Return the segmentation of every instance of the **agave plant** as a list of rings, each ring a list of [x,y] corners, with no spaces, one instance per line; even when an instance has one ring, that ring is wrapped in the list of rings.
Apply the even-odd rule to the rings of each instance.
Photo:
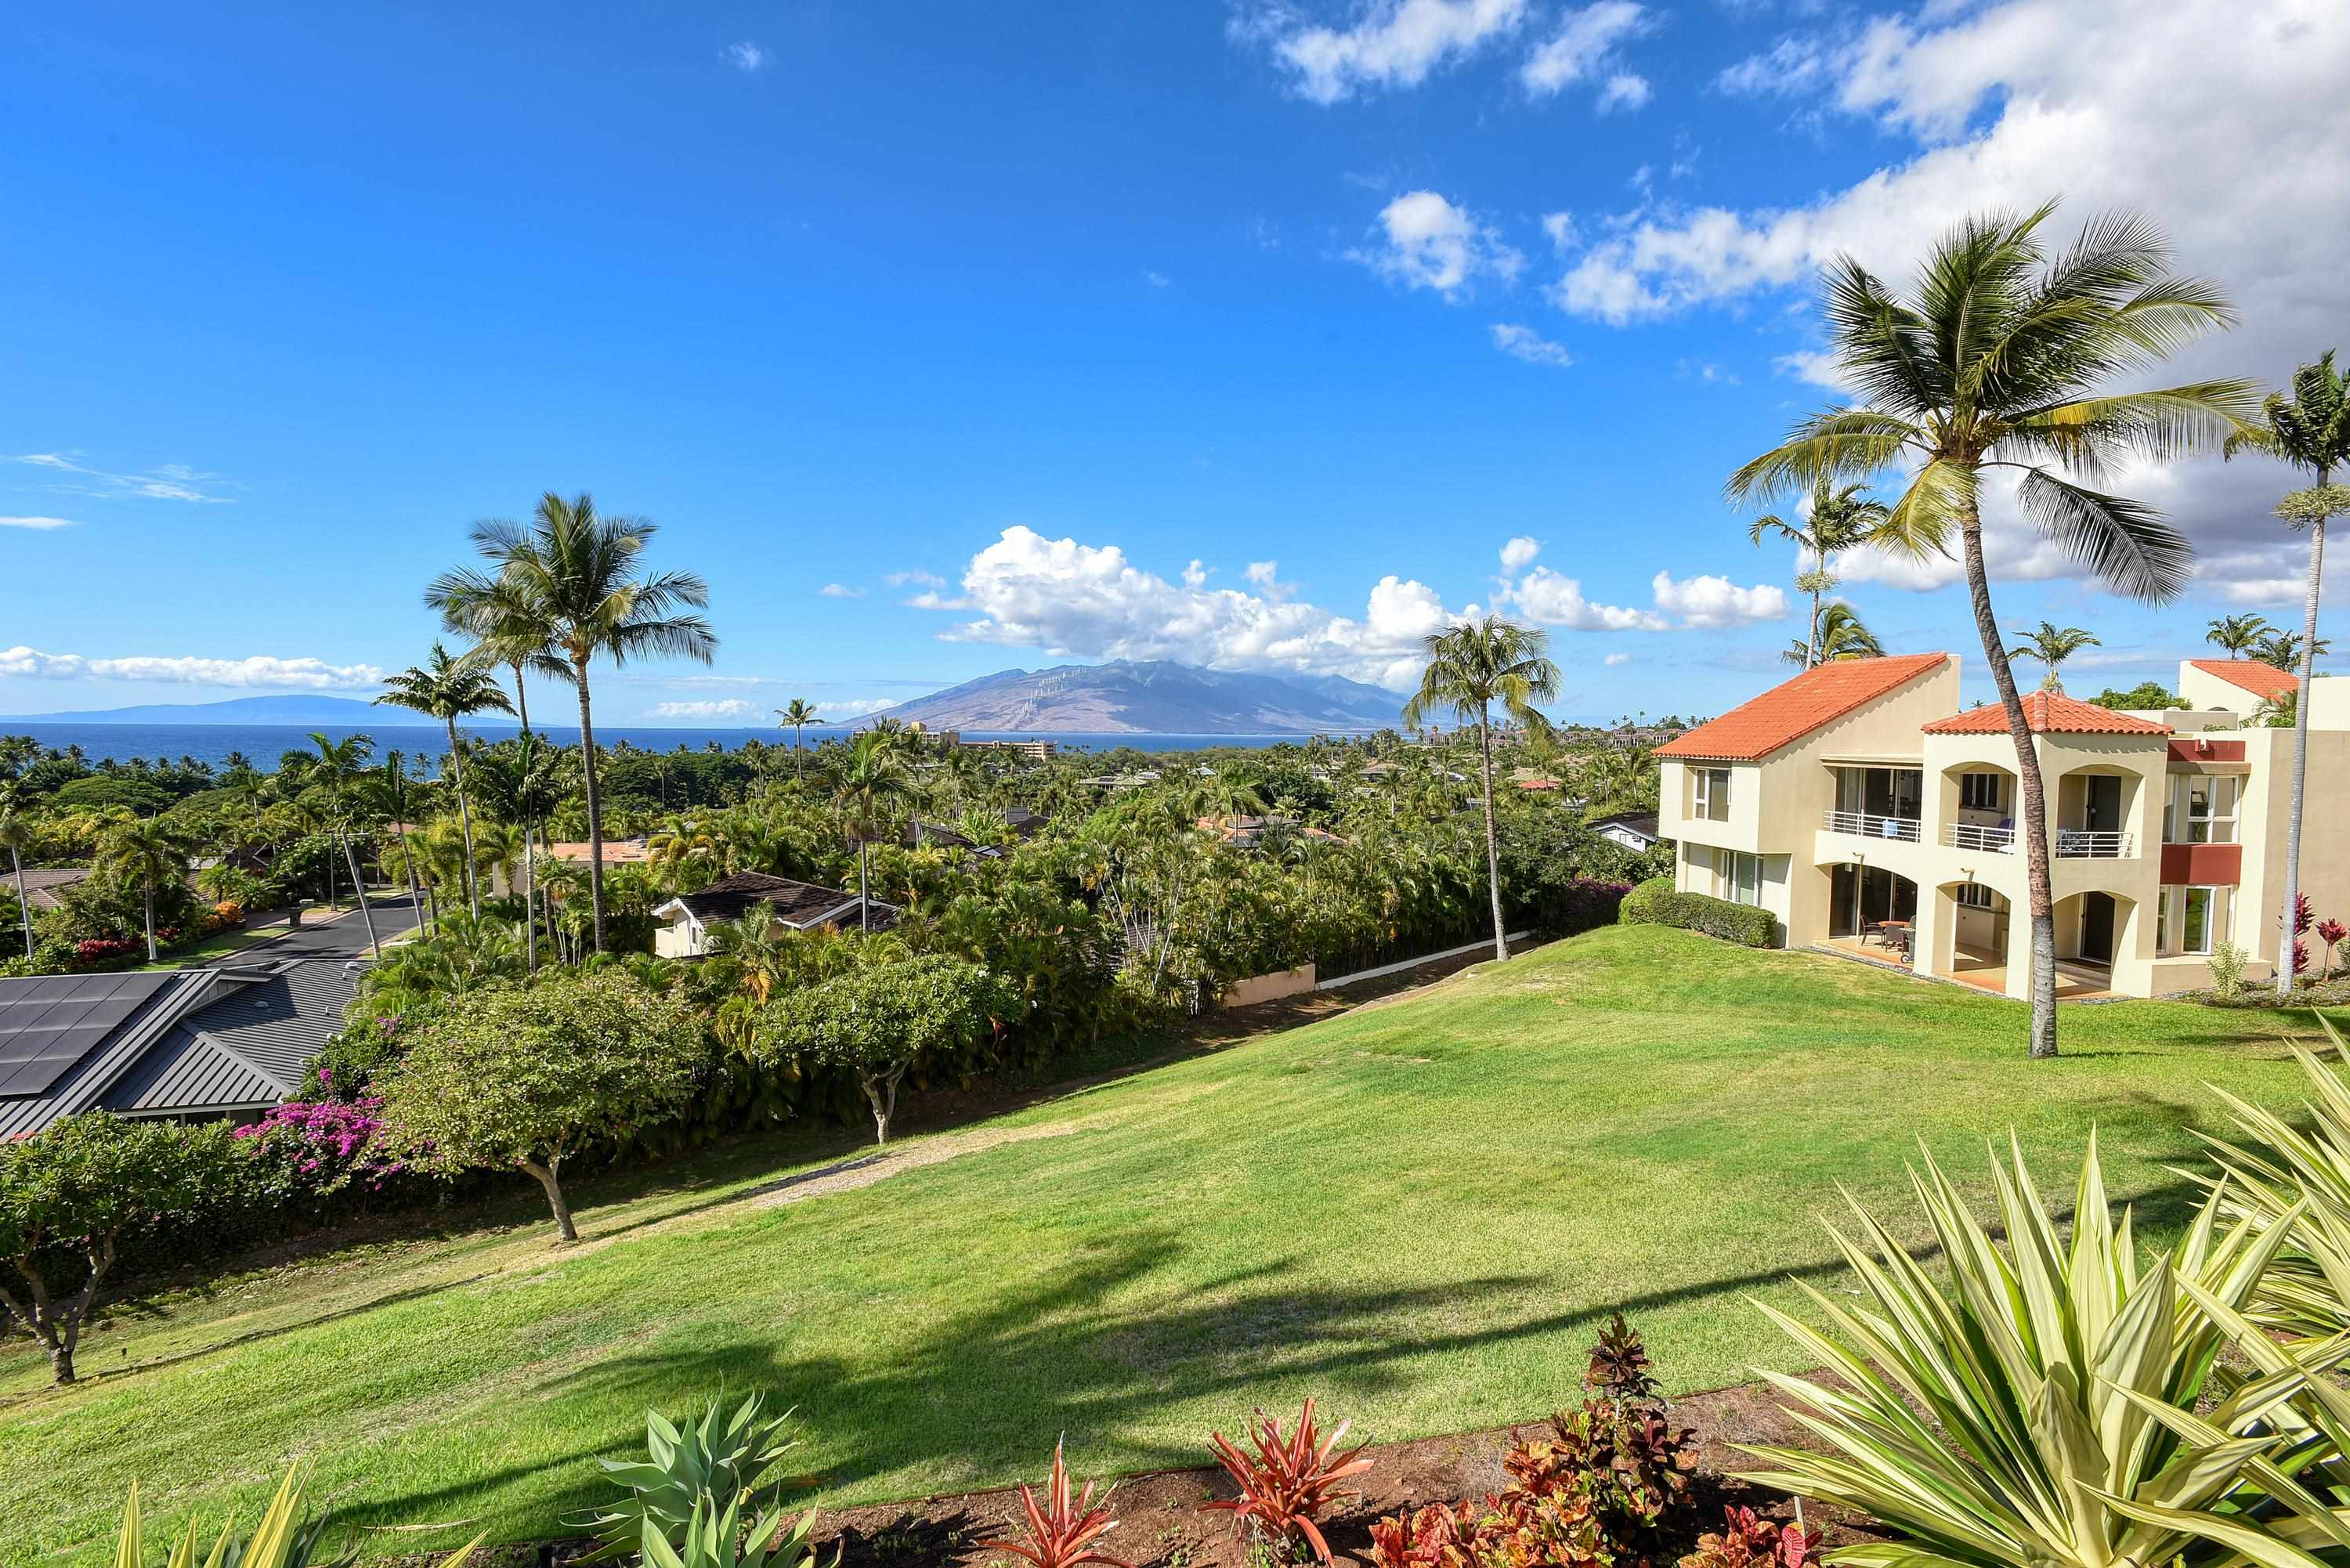
[[[1932,1563],[1991,1568],[2106,1568],[2168,1563],[2230,1531],[2241,1539],[2229,1551],[2254,1558],[2283,1542],[2253,1503],[2277,1512],[2274,1496],[2254,1490],[2258,1466],[2285,1454],[2290,1439],[2277,1429],[2286,1401],[2306,1393],[2314,1368],[2291,1364],[2238,1316],[2284,1241],[2286,1227],[2223,1220],[2225,1194],[2213,1193],[2169,1254],[2141,1262],[2127,1209],[2116,1218],[2107,1200],[2093,1134],[2077,1185],[2071,1247],[2064,1247],[2012,1138],[2010,1162],[1991,1161],[2005,1248],[1998,1245],[1930,1156],[1910,1176],[1950,1275],[1946,1288],[1847,1193],[1867,1248],[1829,1227],[1868,1304],[1856,1310],[1803,1286],[1831,1328],[1825,1333],[1766,1305],[1765,1312],[1842,1386],[1765,1373],[1825,1452],[1762,1447],[1746,1449],[1773,1467],[1743,1479],[1862,1511],[1907,1539],[1839,1548],[1827,1561],[1877,1568]],[[2215,1361],[2230,1346],[2254,1361],[2251,1376],[2214,1376]],[[2295,1548],[2293,1568],[2314,1568]]]
[[[1130,1564],[1093,1549],[1092,1544],[1118,1526],[1107,1505],[1108,1493],[1104,1494],[1104,1506],[1093,1506],[1094,1483],[1088,1481],[1073,1502],[1061,1442],[1056,1442],[1046,1501],[1043,1508],[1024,1482],[1019,1487],[1024,1516],[1021,1538],[1004,1538],[979,1543],[982,1551],[1003,1551],[1039,1568],[1076,1568],[1081,1564],[1104,1564],[1113,1568],[1131,1568]]]
[[[794,1445],[782,1438],[793,1413],[765,1417],[764,1396],[754,1392],[722,1419],[720,1400],[713,1398],[700,1419],[681,1430],[656,1411],[647,1410],[647,1460],[600,1460],[607,1477],[629,1494],[606,1511],[567,1520],[567,1526],[594,1532],[602,1542],[586,1562],[609,1562],[637,1552],[649,1529],[671,1543],[679,1542],[704,1496],[741,1502],[760,1488],[775,1462]]]
[[[1319,1437],[1313,1399],[1308,1397],[1291,1434],[1284,1438],[1277,1420],[1256,1409],[1248,1430],[1255,1454],[1245,1454],[1219,1431],[1211,1435],[1211,1447],[1240,1489],[1237,1499],[1209,1501],[1206,1510],[1233,1512],[1236,1527],[1252,1526],[1264,1542],[1280,1545],[1303,1538],[1325,1564],[1331,1561],[1330,1550],[1316,1523],[1317,1516],[1341,1495],[1336,1483],[1371,1468],[1371,1461],[1359,1457],[1365,1444],[1341,1453],[1335,1452],[1352,1424],[1345,1421],[1325,1439]]]
[[[673,1542],[651,1518],[645,1521],[639,1542],[642,1568],[798,1568],[816,1560],[808,1543],[816,1521],[816,1511],[809,1508],[787,1532],[785,1511],[774,1508],[755,1519],[746,1530],[741,1524],[742,1496],[721,1502],[707,1491],[696,1500],[677,1539]],[[833,1562],[836,1568],[841,1555],[837,1551]]]
[[[226,1523],[202,1561],[204,1568],[349,1568],[359,1557],[356,1546],[330,1561],[317,1556],[327,1521],[307,1520],[306,1469],[298,1464],[288,1470],[272,1501],[251,1534],[241,1538]],[[113,1568],[148,1568],[139,1487],[134,1480],[129,1493],[116,1544]],[[164,1568],[196,1568],[198,1559],[198,1524],[192,1515],[167,1556]],[[437,1568],[461,1568],[484,1539],[480,1535],[442,1562]]]
[[[2289,1229],[2290,1239],[2265,1276],[2249,1315],[2262,1326],[2286,1334],[2300,1345],[2314,1345],[2350,1330],[2350,1088],[2321,1055],[2294,1044],[2313,1093],[2303,1106],[2309,1126],[2305,1133],[2282,1118],[2211,1085],[2246,1140],[2241,1143],[2205,1136],[2223,1175],[2216,1179],[2191,1172],[2182,1173],[2216,1189],[2223,1185],[2230,1214],[2260,1227]],[[2336,1059],[2350,1062],[2350,1047],[2329,1019],[2317,1015]]]

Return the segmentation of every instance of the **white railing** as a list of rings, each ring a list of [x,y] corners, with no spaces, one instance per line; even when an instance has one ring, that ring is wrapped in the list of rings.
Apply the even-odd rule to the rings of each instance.
[[[1945,846],[1974,851],[2004,854],[2012,852],[2016,836],[2016,829],[1964,823],[1955,823],[1944,827],[1942,842]]]
[[[2076,858],[2125,858],[2133,857],[2132,835],[2127,832],[2059,828],[2054,836],[2054,853],[2057,857]]]
[[[1824,815],[1823,827],[1825,831],[1869,838],[1919,842],[1921,835],[1920,819],[1830,810]]]

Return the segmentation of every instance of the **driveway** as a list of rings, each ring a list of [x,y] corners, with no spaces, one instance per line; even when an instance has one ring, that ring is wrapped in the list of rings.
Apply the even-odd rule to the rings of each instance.
[[[368,926],[355,908],[330,918],[307,916],[301,926],[278,937],[187,966],[236,965],[294,959],[347,959],[369,955]],[[415,912],[407,893],[379,892],[369,897],[369,907],[379,940],[385,942],[416,925]]]

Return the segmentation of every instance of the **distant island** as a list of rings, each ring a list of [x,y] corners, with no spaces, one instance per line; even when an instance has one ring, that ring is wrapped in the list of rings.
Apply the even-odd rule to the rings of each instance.
[[[434,722],[421,715],[389,711],[364,701],[309,694],[252,697],[188,704],[153,703],[107,710],[0,716],[0,726],[15,723],[63,724],[308,726],[430,725]]]
[[[1014,669],[996,672],[889,709],[878,716],[938,730],[1149,734],[1271,734],[1365,731],[1397,726],[1403,698],[1381,688],[1339,677],[1223,671],[1166,661],[1120,661],[1098,665],[1067,665],[1033,671]]]

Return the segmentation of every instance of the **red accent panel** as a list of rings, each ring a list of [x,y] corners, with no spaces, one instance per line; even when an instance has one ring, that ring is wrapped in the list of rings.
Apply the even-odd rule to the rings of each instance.
[[[2235,844],[2173,844],[2161,847],[2160,879],[2165,885],[2237,886],[2241,881],[2241,846]]]
[[[2180,763],[2211,762],[2241,763],[2246,760],[2246,742],[2242,741],[2206,741],[2190,739],[2175,739],[2168,742],[2169,761]]]

